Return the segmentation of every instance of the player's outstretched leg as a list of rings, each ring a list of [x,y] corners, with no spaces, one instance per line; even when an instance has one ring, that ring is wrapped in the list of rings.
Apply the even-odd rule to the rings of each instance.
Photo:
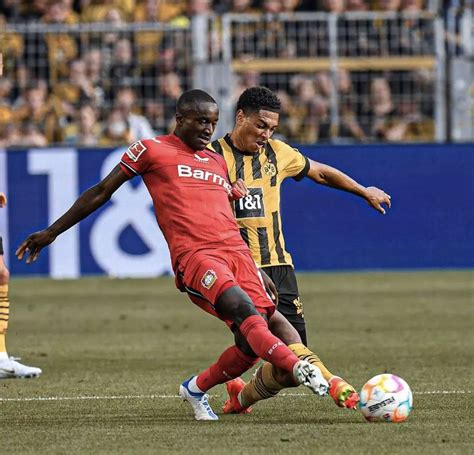
[[[353,386],[340,377],[335,375],[329,371],[317,355],[301,343],[296,343],[288,346],[297,357],[310,363],[318,368],[330,386],[329,393],[336,404],[340,407],[351,409],[356,409],[357,405],[360,400],[359,396]]]
[[[0,379],[19,378],[33,378],[37,377],[42,373],[41,369],[24,365],[18,362],[19,358],[10,357],[8,356],[6,346],[6,336],[9,318],[9,306],[8,291],[9,273],[3,261],[3,252],[1,238],[0,236]]]
[[[353,387],[347,382],[338,376],[334,375],[325,365],[317,355],[302,343],[299,335],[294,328],[282,314],[277,311],[271,316],[270,325],[271,330],[286,342],[290,350],[300,359],[308,362],[318,368],[321,372],[323,377],[330,385],[330,395],[338,406],[351,409],[355,409],[359,400],[359,396]]]
[[[183,400],[189,402],[193,408],[196,420],[219,420],[218,416],[213,411],[208,402],[208,395],[199,389],[196,384],[196,376],[192,376],[181,384],[179,390],[179,394]]]
[[[258,368],[251,381],[247,384],[239,378],[228,382],[226,386],[230,398],[224,403],[223,411],[228,414],[233,413],[245,414],[251,411],[250,406],[259,401],[274,397],[282,389],[299,385],[307,386],[314,393],[324,397],[328,392],[329,386],[322,376],[318,368],[304,361],[299,361],[295,366],[293,374],[288,374],[286,371],[279,369],[268,363],[265,363]]]

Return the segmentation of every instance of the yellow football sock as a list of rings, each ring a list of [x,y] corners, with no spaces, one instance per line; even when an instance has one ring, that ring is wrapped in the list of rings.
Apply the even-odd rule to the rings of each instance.
[[[9,315],[8,285],[0,285],[0,353],[6,353],[6,334],[8,325]]]
[[[270,398],[276,395],[281,390],[285,388],[295,386],[294,379],[285,372],[278,374],[277,373],[274,366],[267,362],[265,362],[262,366],[258,368],[250,382],[243,388],[238,397],[240,404],[244,407],[248,407],[261,400]]]
[[[322,362],[318,356],[309,349],[302,343],[296,343],[288,346],[291,351],[301,360],[305,360],[311,364],[317,366],[320,370],[325,380],[328,381],[334,376],[326,367]]]

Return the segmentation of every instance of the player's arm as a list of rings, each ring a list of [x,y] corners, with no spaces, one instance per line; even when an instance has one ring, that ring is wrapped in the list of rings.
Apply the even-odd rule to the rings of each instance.
[[[7,198],[5,194],[6,193],[0,192],[0,208],[2,208],[6,206],[7,204]]]
[[[258,268],[259,272],[260,272],[265,289],[275,304],[276,305],[278,305],[278,291],[273,281],[262,268]]]
[[[376,187],[365,187],[361,185],[349,176],[335,168],[309,159],[310,166],[307,177],[320,184],[352,193],[365,199],[370,206],[381,213],[386,214],[383,204],[390,208],[391,206],[391,196],[387,194],[382,190]]]
[[[81,194],[69,210],[65,213],[49,227],[41,231],[31,234],[19,247],[16,252],[17,259],[22,260],[26,252],[27,253],[26,264],[36,260],[42,249],[54,241],[56,237],[70,228],[105,204],[119,187],[130,178],[121,168],[118,164],[103,180]]]

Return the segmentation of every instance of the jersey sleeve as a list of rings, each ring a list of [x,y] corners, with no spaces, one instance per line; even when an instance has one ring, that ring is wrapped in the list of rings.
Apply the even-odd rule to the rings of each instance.
[[[282,171],[284,178],[289,177],[293,177],[297,181],[299,181],[306,176],[310,168],[310,164],[308,158],[299,152],[299,150],[281,142],[282,158],[284,165]]]
[[[121,168],[127,175],[131,177],[144,174],[148,170],[150,163],[150,145],[148,140],[139,140],[130,145],[122,156],[120,164]]]

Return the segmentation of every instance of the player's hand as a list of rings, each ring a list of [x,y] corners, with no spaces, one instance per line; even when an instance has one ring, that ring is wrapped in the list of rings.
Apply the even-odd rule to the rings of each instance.
[[[230,196],[232,200],[237,200],[242,198],[248,195],[249,193],[247,188],[243,180],[239,178],[232,185],[231,193]]]
[[[26,263],[28,264],[34,261],[36,261],[42,249],[53,242],[55,240],[55,236],[53,236],[47,229],[32,234],[22,243],[16,251],[16,255],[18,260],[22,260],[26,253]]]
[[[0,193],[0,208],[2,208],[6,206],[7,204],[7,198],[5,194],[1,192]]]
[[[386,205],[389,209],[391,206],[391,196],[386,193],[382,190],[376,187],[366,187],[366,193],[365,198],[368,204],[373,208],[383,214],[387,213],[382,205]]]
[[[266,291],[269,295],[275,304],[276,306],[278,303],[278,292],[276,286],[272,280],[263,270],[264,269],[259,269],[265,288]]]

